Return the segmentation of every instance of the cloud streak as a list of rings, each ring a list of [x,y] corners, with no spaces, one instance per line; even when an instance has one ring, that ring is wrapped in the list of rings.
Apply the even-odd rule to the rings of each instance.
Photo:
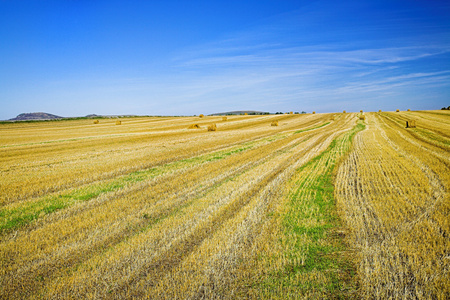
[[[356,49],[350,49],[352,44],[345,45],[339,44],[334,50],[330,44],[301,47],[275,47],[271,43],[269,47],[257,46],[251,49],[245,47],[240,54],[237,46],[231,44],[229,52],[224,46],[224,40],[220,49],[211,49],[195,57],[191,52],[186,59],[177,60],[177,68],[182,72],[190,72],[194,75],[188,84],[191,97],[205,97],[221,93],[226,94],[232,92],[247,97],[251,94],[260,97],[260,103],[275,103],[264,96],[269,94],[271,98],[286,99],[283,105],[295,104],[298,108],[299,101],[309,105],[304,98],[311,97],[324,101],[328,98],[346,102],[345,96],[378,99],[387,92],[400,96],[400,89],[419,86],[448,87],[446,83],[450,70],[428,71],[426,65],[420,64],[424,60],[435,59],[440,60],[439,56],[447,57],[450,49],[445,46],[414,46]],[[336,99],[339,94],[342,99]]]

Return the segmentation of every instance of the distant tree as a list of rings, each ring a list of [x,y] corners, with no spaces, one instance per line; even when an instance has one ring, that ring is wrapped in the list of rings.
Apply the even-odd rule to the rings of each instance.
[[[299,114],[299,112],[295,112],[294,114]]]
[[[444,107],[440,109],[442,110],[450,110],[450,106],[446,107],[448,108]]]
[[[306,112],[304,111],[300,112],[303,114],[306,114]]]

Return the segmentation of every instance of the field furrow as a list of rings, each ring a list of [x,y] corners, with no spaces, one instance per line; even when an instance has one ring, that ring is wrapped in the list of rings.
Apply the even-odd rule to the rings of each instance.
[[[232,274],[236,281],[234,285],[228,285],[227,289],[234,288],[237,297],[261,299],[282,299],[325,298],[348,297],[354,294],[354,289],[351,285],[347,258],[341,252],[343,247],[342,240],[335,232],[342,229],[335,215],[332,182],[332,172],[339,159],[348,151],[353,135],[364,127],[359,125],[350,130],[348,129],[335,135],[328,147],[317,156],[299,167],[295,168],[284,184],[285,188],[278,197],[277,205],[271,208],[270,217],[264,224],[264,229],[250,246],[251,251],[246,251],[243,259],[244,263]]]
[[[142,277],[151,277],[154,281],[166,274],[169,264],[174,271],[182,260],[194,254],[196,248],[216,235],[226,222],[234,224],[235,219],[245,207],[252,208],[259,192],[280,176],[289,165],[308,160],[326,146],[339,129],[347,126],[349,118],[342,118],[332,133],[326,128],[329,122],[299,116],[296,121],[285,125],[283,129],[272,128],[265,122],[263,128],[259,121],[254,123],[244,120],[239,122],[240,131],[262,131],[250,137],[243,136],[241,132],[230,134],[226,132],[220,136],[225,142],[208,151],[195,151],[191,157],[120,176],[108,181],[96,182],[69,190],[6,205],[2,211],[3,222],[32,216],[27,224],[18,223],[14,230],[3,235],[0,250],[2,257],[1,294],[17,297],[36,297],[50,290],[56,296],[83,295],[89,297],[93,287],[97,296],[113,289],[114,294],[133,295],[147,293],[141,287]],[[85,282],[85,276],[95,277],[92,271],[93,265],[101,282],[93,281]],[[193,148],[198,147],[199,138],[189,140]],[[74,282],[71,288],[67,288],[67,282]],[[114,267],[110,263],[110,255],[115,262]],[[289,121],[292,117],[284,117],[280,119]],[[130,261],[136,261],[137,265],[130,265]],[[107,274],[109,279],[99,274]]]
[[[211,229],[229,219],[248,202],[257,191],[275,176],[273,172],[275,167],[279,168],[279,154],[275,160],[268,161],[255,169],[244,173],[239,178],[228,182],[203,198],[196,201],[193,205],[186,208],[187,212],[183,210],[182,215],[187,215],[188,219],[182,223],[183,218],[178,214],[164,221],[179,224],[180,228],[174,225],[160,225],[163,227],[152,228],[147,232],[138,236],[124,245],[119,245],[111,255],[115,255],[115,259],[107,260],[105,264],[106,271],[99,268],[99,272],[106,272],[112,275],[110,261],[118,262],[118,270],[112,273],[118,274],[112,278],[109,288],[115,287],[118,283],[126,281],[114,289],[116,294],[123,290],[127,292],[127,285],[133,286],[136,277],[145,277],[148,286],[162,275],[168,272],[196,247],[215,231]],[[141,244],[143,240],[163,240],[165,244],[172,245],[166,250],[147,244]],[[145,248],[138,252],[143,257],[139,260],[133,259],[139,264],[130,269],[128,262],[136,255],[136,249]],[[101,283],[91,283],[87,288],[83,277],[78,284],[84,287],[84,292],[89,291],[94,286]],[[82,276],[90,276],[89,274],[75,274],[78,279]],[[125,255],[121,252],[126,250],[125,257],[120,259],[117,255]],[[144,269],[143,273],[134,274],[140,269]],[[156,255],[155,247],[160,251],[160,255]],[[145,263],[159,268],[146,267]],[[272,163],[273,167],[267,168],[267,163]],[[131,288],[132,293],[136,293],[137,288]],[[317,145],[317,138],[315,138],[312,145]],[[151,263],[147,261],[153,257],[155,261]],[[281,150],[280,152],[281,157],[286,156]],[[198,240],[198,243],[191,244],[193,240]],[[170,228],[169,232],[163,229],[161,228]],[[306,147],[302,144],[299,149]],[[126,273],[133,270],[132,274]]]
[[[428,299],[433,298],[444,299],[449,296],[449,269],[448,250],[450,246],[448,235],[450,231],[448,217],[450,206],[448,187],[450,183],[450,172],[448,162],[448,154],[441,148],[415,137],[389,114],[368,114],[368,128],[356,136],[354,149],[339,169],[336,182],[336,197],[348,225],[352,230],[351,241],[358,256],[358,274],[361,286],[361,295],[365,298],[413,298]]]
[[[287,115],[280,117],[271,116],[264,119],[228,121],[213,134],[205,134],[206,127],[200,130],[191,130],[187,129],[190,123],[196,121],[191,118],[185,118],[183,127],[173,132],[154,132],[161,129],[149,129],[145,132],[134,132],[135,128],[131,125],[122,125],[109,128],[110,132],[120,126],[121,135],[62,142],[61,143],[11,147],[0,149],[0,206],[21,201],[74,187],[112,178],[141,170],[219,150],[243,142],[269,136],[276,133],[301,128],[308,128],[322,123],[325,117],[300,116],[296,118]],[[69,135],[73,132],[84,132],[91,129],[94,124],[85,125],[80,128],[74,128],[67,126],[65,134]],[[7,131],[2,133],[5,137],[1,145],[10,145],[10,139],[15,137]],[[267,129],[272,119],[286,123],[278,127]],[[215,120],[202,121],[207,125]],[[127,134],[123,133],[124,128],[132,132]],[[21,134],[20,129],[16,134]],[[23,159],[29,157],[33,159]]]
[[[382,114],[386,121],[394,123],[400,127],[404,127],[407,121],[412,120],[416,120],[417,126],[414,128],[409,128],[408,133],[415,138],[413,139],[422,141],[426,145],[441,148],[447,152],[450,151],[450,135],[447,130],[450,125],[447,120],[443,119],[443,120],[435,118],[430,121],[420,116],[424,115],[419,113],[413,112],[415,113],[402,114],[386,113]]]

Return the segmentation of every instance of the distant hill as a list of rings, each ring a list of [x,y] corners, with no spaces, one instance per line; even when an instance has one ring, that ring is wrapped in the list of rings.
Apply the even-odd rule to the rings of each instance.
[[[269,114],[269,112],[255,111],[231,111],[229,112],[224,112],[220,113],[210,114],[210,116],[230,115],[242,115],[246,113],[249,115],[260,115]]]
[[[34,113],[24,113],[20,114],[16,117],[8,120],[6,121],[34,121],[57,120],[63,119],[68,120],[77,119],[90,118],[109,118],[132,117],[137,117],[137,115],[104,115],[90,114],[85,116],[75,117],[63,117],[47,113],[41,112],[36,112]]]
[[[18,115],[18,116],[9,120],[13,121],[17,121],[36,120],[47,120],[58,119],[62,119],[63,117],[47,113],[41,112],[37,112],[33,113],[23,113]]]

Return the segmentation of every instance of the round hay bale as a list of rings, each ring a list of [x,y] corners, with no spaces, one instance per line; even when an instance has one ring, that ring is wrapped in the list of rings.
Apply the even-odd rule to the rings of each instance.
[[[315,114],[317,112],[313,111],[312,114]]]
[[[99,120],[96,120],[92,123],[95,124],[99,124]]]
[[[359,120],[365,120],[365,115],[360,115],[359,118]]]
[[[208,131],[216,131],[217,129],[217,127],[215,123],[212,124],[208,126]]]
[[[116,123],[116,125],[121,125],[122,124],[120,120],[117,120]]]
[[[199,118],[203,118],[204,116],[205,115],[201,114],[200,113]]]
[[[407,111],[411,111],[411,109],[407,109]]]
[[[346,110],[343,110],[343,113],[346,113]]]
[[[222,117],[222,121],[227,121],[227,117]]]
[[[397,108],[396,112],[400,112],[399,108],[398,110]]]
[[[382,112],[382,110],[377,111],[380,112]]]
[[[279,126],[278,120],[274,121],[272,121],[271,124],[271,126]]]
[[[190,129],[200,129],[201,128],[199,124],[192,124],[187,128]]]
[[[406,121],[406,128],[416,128],[416,121],[414,120],[410,120]]]

